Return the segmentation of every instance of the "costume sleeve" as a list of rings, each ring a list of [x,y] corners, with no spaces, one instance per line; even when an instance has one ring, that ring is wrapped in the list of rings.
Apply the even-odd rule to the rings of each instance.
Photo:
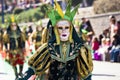
[[[10,42],[9,38],[9,34],[8,36],[7,31],[5,31],[2,36],[2,41],[5,46],[6,50],[8,49],[8,45],[6,45]]]
[[[33,56],[29,59],[28,63],[34,70],[37,75],[43,74],[49,67],[50,63],[50,54],[48,53],[48,49],[47,45],[48,47],[47,43],[43,44],[42,46],[38,48],[35,54],[33,54]]]
[[[78,73],[81,79],[82,78],[84,79],[87,78],[87,75],[88,77],[91,73],[93,69],[93,65],[91,51],[86,47],[84,46],[80,48],[79,52],[79,56],[77,58],[77,67]]]
[[[3,40],[2,40],[4,44],[7,43],[9,43],[9,37],[7,33],[8,32],[4,32],[3,37],[2,35]]]

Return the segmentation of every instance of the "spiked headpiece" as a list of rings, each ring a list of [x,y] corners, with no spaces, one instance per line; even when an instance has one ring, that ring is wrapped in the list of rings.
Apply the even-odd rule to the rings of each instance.
[[[13,23],[17,23],[18,16],[12,15],[8,17],[7,20],[8,25],[9,24]]]
[[[71,12],[71,0],[69,0],[65,13],[64,14],[60,6],[57,2],[56,0],[55,1],[55,8],[56,9],[52,8],[49,10],[48,10],[47,14],[48,12],[48,17],[49,17],[51,21],[53,26],[55,26],[56,22],[62,19],[65,19],[71,22],[72,22],[73,19],[79,7],[79,5],[77,5]]]

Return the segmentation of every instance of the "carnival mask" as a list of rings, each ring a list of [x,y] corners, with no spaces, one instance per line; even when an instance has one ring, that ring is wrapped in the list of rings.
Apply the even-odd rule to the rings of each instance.
[[[56,23],[58,24],[56,24],[60,38],[61,41],[68,41],[69,40],[70,30],[70,23],[66,20],[62,20]]]
[[[12,23],[12,30],[16,30],[17,28],[17,27],[16,23]]]
[[[38,31],[42,31],[42,27],[40,25],[37,29]]]

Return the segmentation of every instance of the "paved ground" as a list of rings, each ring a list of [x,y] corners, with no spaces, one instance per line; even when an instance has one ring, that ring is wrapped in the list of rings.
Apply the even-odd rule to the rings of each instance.
[[[108,62],[94,61],[94,67],[92,80],[120,80],[120,63],[112,63]],[[0,56],[0,80],[14,80],[15,76],[14,78],[14,74],[11,66],[4,62],[1,58]],[[26,63],[25,65],[23,73],[24,71],[25,73],[25,71],[27,68],[28,67]]]
[[[15,78],[14,73],[12,68],[9,64],[2,60],[1,55],[0,58],[0,80],[15,80]],[[24,69],[23,73],[24,71],[25,73],[25,69],[26,71],[28,66],[26,65],[28,64],[25,64]]]
[[[120,80],[120,63],[114,63],[108,62],[94,61],[94,64],[93,77],[92,76],[93,80]]]

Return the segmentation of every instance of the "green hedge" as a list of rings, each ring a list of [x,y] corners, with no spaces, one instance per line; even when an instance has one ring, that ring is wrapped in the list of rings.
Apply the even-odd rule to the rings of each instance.
[[[17,16],[18,16],[18,17],[17,21],[21,23],[24,22],[30,22],[37,21],[44,18],[45,16],[46,18],[46,7],[49,7],[51,5],[43,5],[39,6],[39,7],[27,10],[23,10],[23,11],[19,9],[17,10],[16,8],[14,12],[15,14],[13,15]],[[10,14],[6,14],[5,16],[5,20],[7,20],[8,17],[12,15]],[[0,19],[0,24],[2,21],[0,17]],[[16,12],[15,13],[15,11],[16,11]],[[20,11],[20,12],[19,13],[19,11]]]
[[[46,12],[45,7],[46,7],[51,5],[43,5],[37,8],[31,9],[27,11],[23,11],[23,12],[19,14],[19,21],[22,22],[28,22],[37,21],[45,17],[46,16]]]

